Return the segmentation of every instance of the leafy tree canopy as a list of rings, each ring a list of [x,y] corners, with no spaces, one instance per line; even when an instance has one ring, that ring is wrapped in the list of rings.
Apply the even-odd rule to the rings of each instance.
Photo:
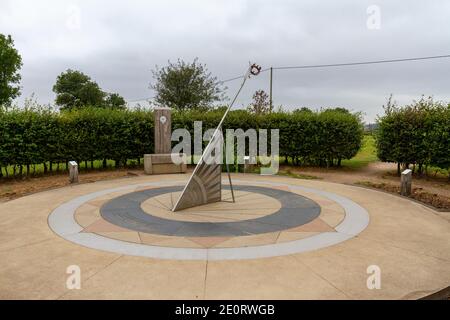
[[[126,102],[124,98],[118,94],[116,93],[112,93],[108,94],[105,100],[105,105],[107,108],[116,109],[125,109],[126,107]]]
[[[0,33],[0,106],[9,106],[13,100],[20,95],[20,86],[18,85],[21,79],[19,72],[22,65],[22,60],[20,55],[14,46],[14,42],[10,35],[6,36]]]
[[[397,170],[400,175],[400,165],[406,168],[411,164],[418,165],[418,173],[421,174],[424,166],[435,166],[446,169],[450,169],[450,104],[438,101],[434,101],[432,97],[426,97],[422,96],[420,100],[411,102],[413,103],[403,106],[398,106],[391,96],[384,108],[385,114],[377,118],[378,128],[376,132],[377,144],[377,154],[380,160],[388,162],[397,162],[398,165]]]
[[[322,111],[327,112],[339,112],[347,114],[351,114],[351,113],[348,109],[341,107],[337,107],[333,108],[328,108]]]
[[[258,115],[263,114],[267,114],[273,111],[272,110],[270,103],[268,94],[263,90],[258,90],[254,93],[253,98],[253,100],[249,107],[248,106],[248,111]]]
[[[314,112],[313,111],[307,107],[302,107],[300,108],[296,109],[292,112],[295,114],[296,113],[306,113],[310,114]]]
[[[197,58],[191,64],[179,59],[176,63],[168,62],[168,66],[161,68],[156,67],[153,71],[153,76],[156,82],[150,86],[156,91],[155,101],[157,105],[173,108],[178,110],[197,109],[206,109],[211,107],[214,102],[220,101],[225,98],[221,84],[216,77],[213,77],[204,64],[199,63]]]
[[[58,77],[53,89],[56,94],[55,102],[63,110],[67,110],[89,106],[105,108],[117,108],[121,109],[125,108],[126,102],[119,94],[115,93],[108,94],[103,91],[96,82],[93,81],[90,77],[79,71],[69,69],[65,72],[61,73]]]
[[[79,71],[68,69],[67,71],[60,74],[57,78],[56,84],[52,87],[57,96],[55,101],[57,105],[66,110],[74,108],[77,108],[89,105],[98,107],[103,105],[103,101],[105,94],[100,88],[97,83],[91,80],[90,77]]]

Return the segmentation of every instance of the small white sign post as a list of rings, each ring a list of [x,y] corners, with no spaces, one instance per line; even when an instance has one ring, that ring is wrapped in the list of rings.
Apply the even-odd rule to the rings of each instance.
[[[70,183],[78,183],[78,165],[76,161],[69,161],[69,179]]]
[[[412,170],[408,169],[405,169],[401,174],[401,195],[405,196],[409,196],[411,195],[412,177]]]
[[[252,156],[244,156],[244,173],[250,172],[251,173],[254,167],[257,162],[256,163],[256,158]]]

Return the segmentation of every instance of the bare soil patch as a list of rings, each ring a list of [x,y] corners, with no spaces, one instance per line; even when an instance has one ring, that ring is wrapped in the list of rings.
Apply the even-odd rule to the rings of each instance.
[[[315,176],[326,181],[348,184],[354,184],[363,181],[369,181],[375,183],[390,183],[394,185],[400,184],[400,177],[397,176],[396,171],[396,165],[391,163],[373,162],[362,168],[357,169],[343,168],[328,168],[302,167],[280,166],[280,171],[285,171],[290,170],[292,173]],[[445,177],[424,177],[413,176],[413,187],[420,188],[429,193],[443,195],[450,198],[450,181]]]
[[[426,204],[430,205],[435,208],[439,209],[450,210],[450,198],[440,194],[432,193],[425,191],[421,188],[413,188],[412,193],[410,197],[416,200]],[[400,186],[387,183],[375,183],[368,181],[363,181],[356,183],[361,185],[383,190],[391,193],[400,194]]]
[[[361,168],[328,168],[280,166],[280,174],[302,179],[319,179],[332,182],[350,184],[363,185],[379,189],[396,194],[399,193],[400,178],[396,174],[396,164],[377,162],[373,162]],[[66,171],[61,173],[45,176],[11,180],[0,180],[0,201],[6,201],[20,197],[28,194],[50,189],[69,185],[68,175]],[[413,193],[412,198],[439,209],[450,210],[450,183],[448,179],[435,177],[413,177]],[[142,168],[130,169],[102,170],[96,171],[80,172],[80,183],[86,183],[117,178],[144,174]]]
[[[11,179],[0,181],[0,202],[7,201],[33,193],[55,188],[62,187],[70,184],[69,181],[68,172],[44,176],[20,179]],[[79,183],[88,183],[103,180],[113,179],[123,177],[143,174],[142,170],[119,169],[115,170],[98,171],[86,172],[80,172],[79,179]]]
[[[400,178],[396,173],[396,165],[391,163],[385,163],[377,161],[370,163],[366,166],[358,169],[348,168],[328,168],[302,167],[281,166],[279,171],[288,172],[292,174],[314,176],[323,180],[338,183],[362,185],[368,186],[396,194],[400,193]],[[413,188],[412,198],[438,209],[450,210],[450,181],[444,177],[438,177],[414,176],[412,184]]]

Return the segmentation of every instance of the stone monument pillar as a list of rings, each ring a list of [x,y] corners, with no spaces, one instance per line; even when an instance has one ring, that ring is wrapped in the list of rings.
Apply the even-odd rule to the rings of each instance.
[[[159,108],[154,110],[154,150],[155,154],[171,154],[171,113],[170,108]]]
[[[176,164],[172,162],[171,151],[171,136],[172,132],[171,127],[171,108],[156,108],[154,111],[154,154],[144,154],[144,172],[147,174],[185,173],[186,171],[186,155],[183,156],[183,162],[180,164]]]

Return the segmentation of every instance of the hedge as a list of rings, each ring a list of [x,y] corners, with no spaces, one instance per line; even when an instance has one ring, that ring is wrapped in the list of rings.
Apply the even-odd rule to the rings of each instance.
[[[66,163],[70,160],[90,162],[97,160],[102,160],[105,167],[107,159],[116,160],[116,166],[123,164],[129,159],[140,159],[142,155],[153,149],[153,118],[151,113],[142,111],[117,111],[87,108],[76,111],[58,113],[47,109],[33,110],[21,110],[17,109],[0,113],[0,167],[13,166],[21,174],[24,167],[29,174],[31,164],[44,164],[44,171],[51,170],[54,163]]]
[[[378,119],[378,128],[376,133],[377,149],[377,153],[380,160],[387,162],[397,162],[398,174],[402,165],[405,169],[411,165],[417,166],[417,172],[421,175],[425,168],[429,166],[439,167],[448,170],[450,167],[450,105],[435,102],[430,98],[426,99],[422,99],[410,105],[399,107],[395,105],[388,105],[385,110],[385,114]]]
[[[30,173],[30,166],[34,164],[44,164],[45,171],[53,170],[54,164],[66,163],[70,160],[92,164],[94,160],[102,160],[105,167],[108,160],[114,160],[116,166],[125,165],[130,158],[138,161],[145,153],[153,153],[153,116],[151,111],[137,110],[111,110],[87,108],[59,113],[50,109],[40,108],[29,108],[0,111],[0,166],[2,175],[7,166],[12,166],[19,174]],[[309,164],[325,166],[340,165],[341,159],[350,159],[356,154],[362,143],[363,129],[358,115],[354,115],[347,112],[326,110],[319,112],[277,112],[266,115],[255,115],[243,110],[235,110],[230,112],[224,124],[224,129],[230,128],[247,130],[251,128],[280,129],[280,156],[292,159],[297,164]],[[172,128],[187,128],[193,137],[194,121],[203,121],[203,130],[216,127],[219,122],[224,110],[220,109],[204,112],[193,111],[172,113]]]

